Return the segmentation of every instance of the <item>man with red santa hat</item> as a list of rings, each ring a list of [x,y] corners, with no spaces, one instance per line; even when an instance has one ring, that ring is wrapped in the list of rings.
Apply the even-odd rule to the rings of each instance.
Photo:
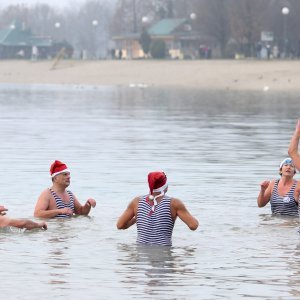
[[[91,198],[86,201],[85,205],[81,205],[75,195],[70,191],[65,189],[70,185],[70,171],[66,165],[62,161],[55,160],[52,164],[50,168],[50,176],[51,176],[53,185],[42,192],[37,201],[34,212],[34,217],[47,218],[62,218],[71,217],[73,214],[78,215],[88,215],[91,208],[96,206],[96,201]]]
[[[198,226],[198,221],[188,211],[182,201],[178,199],[169,197],[166,194],[168,189],[167,178],[164,172],[152,172],[148,174],[148,182],[150,191],[149,195],[135,197],[130,203],[127,208],[120,217],[117,222],[117,229],[126,229],[136,223],[137,225],[137,243],[144,244],[170,246],[172,245],[172,233],[177,216],[192,230],[196,230]]]

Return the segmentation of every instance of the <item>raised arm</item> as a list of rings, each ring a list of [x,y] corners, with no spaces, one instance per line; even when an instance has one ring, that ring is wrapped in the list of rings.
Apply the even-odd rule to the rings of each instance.
[[[171,202],[171,210],[173,218],[174,219],[176,219],[177,215],[191,230],[195,230],[198,228],[199,224],[198,220],[189,213],[189,212],[181,200],[173,198]]]
[[[300,120],[298,120],[293,136],[292,136],[288,150],[288,153],[291,158],[293,161],[297,169],[300,170],[300,156],[298,152],[298,148],[300,135]]]
[[[138,196],[131,201],[126,209],[123,213],[119,218],[116,225],[118,229],[126,229],[135,224],[136,222],[136,214],[139,198]]]
[[[272,190],[274,185],[274,181],[270,182],[271,181],[263,181],[260,185],[260,191],[257,199],[257,203],[258,207],[263,207],[270,201]]]
[[[51,194],[48,188],[46,190],[42,192],[38,199],[35,207],[34,214],[35,217],[44,218],[52,218],[58,215],[59,214],[66,214],[71,215],[73,214],[72,210],[68,208],[56,209],[49,209],[50,202],[51,198]]]

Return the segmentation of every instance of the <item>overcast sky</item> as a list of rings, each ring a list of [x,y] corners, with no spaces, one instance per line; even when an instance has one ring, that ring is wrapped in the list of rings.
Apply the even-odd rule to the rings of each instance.
[[[41,3],[46,3],[52,7],[55,7],[62,8],[67,6],[68,7],[75,4],[80,4],[85,2],[88,0],[0,0],[0,6],[3,7],[10,5],[20,4],[24,4],[29,6],[34,4]]]

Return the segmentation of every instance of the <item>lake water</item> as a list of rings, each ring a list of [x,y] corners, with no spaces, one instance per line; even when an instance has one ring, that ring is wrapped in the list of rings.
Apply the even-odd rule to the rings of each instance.
[[[88,217],[77,217],[70,220],[48,220],[49,231],[36,231],[4,230],[0,231],[1,281],[1,299],[206,299],[300,299],[300,244],[297,219],[272,217],[269,206],[259,209],[255,204],[261,180],[278,177],[278,165],[287,155],[287,147],[300,112],[300,101],[295,94],[265,92],[201,91],[134,87],[130,88],[108,87],[25,85],[0,85],[0,126],[1,140],[0,155],[1,177],[0,202],[9,209],[8,216],[32,218],[37,197],[43,189],[51,185],[48,170],[52,161],[58,159],[67,163],[72,175],[70,188],[83,203],[89,196],[97,199],[97,206]],[[182,199],[192,214],[199,219],[200,227],[193,233],[179,220],[175,223],[172,247],[141,247],[136,245],[136,227],[121,232],[116,229],[116,220],[133,197],[147,193],[147,172],[163,169],[167,173],[169,182],[169,195]]]

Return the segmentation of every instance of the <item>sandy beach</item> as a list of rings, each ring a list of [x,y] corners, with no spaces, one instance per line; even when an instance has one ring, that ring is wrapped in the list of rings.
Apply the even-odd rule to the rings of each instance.
[[[130,86],[158,86],[206,89],[223,89],[227,90],[300,91],[300,61],[295,60],[285,61],[228,60],[207,60],[173,61],[139,60],[125,61],[112,60],[94,61],[64,60],[59,62],[53,69],[54,61],[33,61],[9,60],[7,61],[0,61],[0,83],[33,84],[64,84],[87,85],[107,85]]]

